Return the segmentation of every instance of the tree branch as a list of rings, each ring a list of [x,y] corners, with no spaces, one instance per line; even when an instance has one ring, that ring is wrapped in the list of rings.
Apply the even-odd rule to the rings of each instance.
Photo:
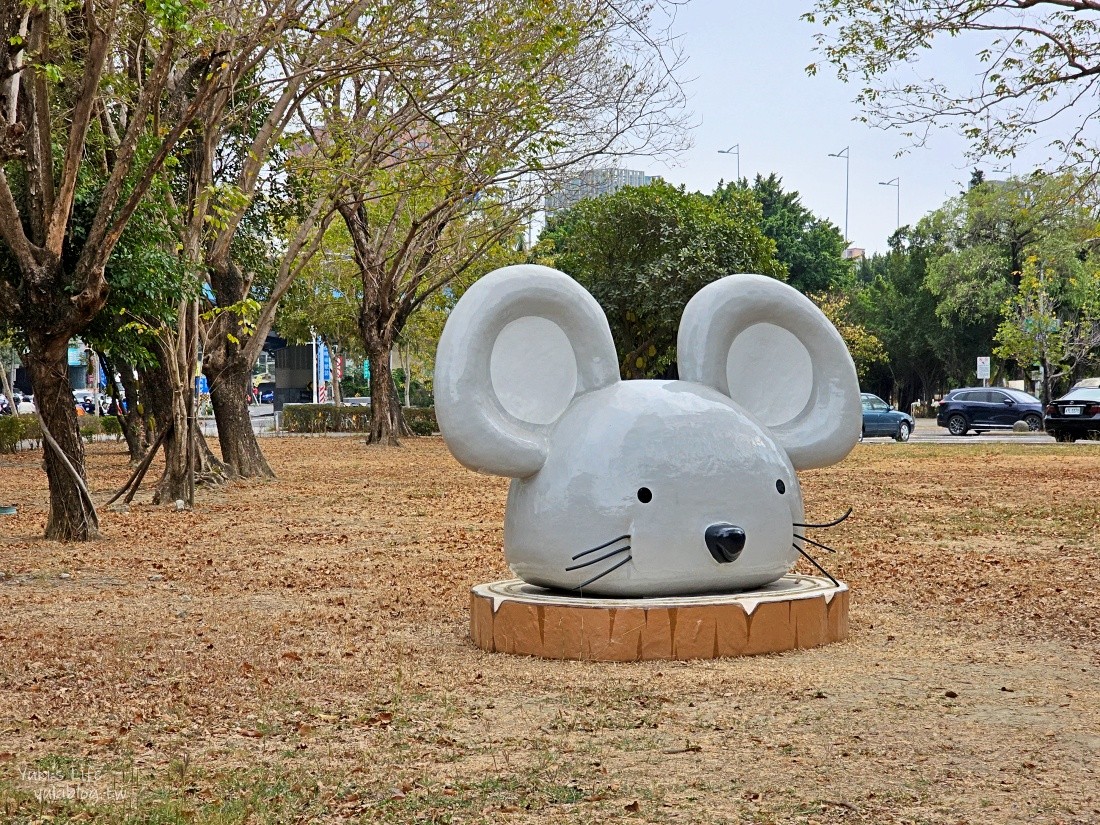
[[[8,246],[15,258],[24,277],[32,276],[38,265],[37,257],[31,244],[24,231],[18,207],[14,200],[6,174],[0,167],[0,236]]]
[[[84,0],[84,16],[89,35],[88,49],[84,57],[84,72],[83,81],[75,99],[68,141],[65,151],[58,193],[53,205],[46,228],[45,249],[57,258],[61,256],[73,204],[79,170],[83,157],[88,128],[94,111],[100,81],[106,61],[110,39],[106,30],[96,22],[94,0]]]

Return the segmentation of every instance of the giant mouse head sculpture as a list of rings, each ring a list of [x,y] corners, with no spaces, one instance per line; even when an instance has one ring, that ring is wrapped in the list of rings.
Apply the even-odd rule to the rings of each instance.
[[[843,459],[859,439],[861,415],[857,375],[842,338],[817,307],[796,290],[771,278],[752,274],[731,275],[702,288],[685,307],[678,335],[679,380],[620,380],[617,357],[607,321],[595,298],[565,274],[543,266],[522,265],[497,270],[472,285],[453,310],[440,340],[435,378],[436,414],[441,431],[453,455],[468,468],[512,478],[505,519],[505,556],[514,573],[531,584],[608,596],[653,596],[740,590],[762,586],[786,574],[798,554],[794,525],[804,519],[797,470],[825,466]]]

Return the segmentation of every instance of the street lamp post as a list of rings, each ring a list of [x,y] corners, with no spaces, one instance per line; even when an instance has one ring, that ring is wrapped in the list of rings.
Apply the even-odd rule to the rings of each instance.
[[[897,196],[896,221],[896,229],[900,229],[900,177],[894,177],[896,178],[883,182],[879,182],[879,185],[890,186],[895,187]]]
[[[728,149],[718,150],[719,153],[736,155],[737,159],[736,166],[738,183],[740,180],[740,157],[739,144],[735,144]]]
[[[844,149],[837,153],[828,153],[830,157],[842,158],[846,160],[845,193],[845,217],[844,232],[846,246],[850,243],[848,235],[849,195],[850,147],[846,146]]]

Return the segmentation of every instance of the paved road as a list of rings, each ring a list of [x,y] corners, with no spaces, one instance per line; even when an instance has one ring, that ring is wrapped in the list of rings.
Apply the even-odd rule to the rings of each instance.
[[[971,432],[962,437],[952,436],[943,428],[937,426],[934,418],[917,419],[915,428],[910,440],[911,443],[956,444],[974,444],[1003,442],[1021,444],[1051,444],[1055,443],[1052,437],[1044,433],[1017,434],[1010,431],[988,431],[980,435]],[[274,420],[274,409],[272,404],[250,405],[249,410],[254,430],[262,435],[273,434]],[[213,418],[202,419],[203,432],[209,435],[216,435],[216,429]],[[866,444],[890,444],[895,443],[893,439],[879,437],[865,439]],[[1087,444],[1100,449],[1100,442],[1077,441],[1076,444]]]
[[[262,404],[258,405],[250,405],[248,409],[253,429],[259,435],[273,434],[274,422],[274,408],[272,404]],[[217,433],[216,423],[212,416],[200,417],[200,426],[204,435],[214,437]]]
[[[1056,441],[1044,432],[1020,434],[1009,431],[985,431],[980,436],[972,431],[964,436],[952,436],[943,428],[937,426],[935,418],[922,418],[916,420],[916,426],[910,438],[910,443],[974,444],[1003,442],[1021,444],[1052,444]],[[864,443],[873,444],[882,444],[895,443],[891,438],[867,438]],[[1100,442],[1077,441],[1076,444],[1086,444],[1100,447]]]

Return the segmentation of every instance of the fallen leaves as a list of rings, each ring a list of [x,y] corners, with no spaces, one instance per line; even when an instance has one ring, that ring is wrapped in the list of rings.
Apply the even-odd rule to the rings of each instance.
[[[509,575],[500,550],[508,481],[467,472],[452,462],[439,439],[415,440],[397,451],[371,450],[343,439],[271,439],[262,444],[280,480],[201,493],[199,507],[188,515],[148,506],[144,490],[128,514],[103,513],[105,540],[86,551],[36,539],[44,523],[45,477],[31,456],[14,475],[0,472],[0,499],[22,504],[0,543],[0,781],[38,760],[73,755],[105,765],[131,753],[142,777],[160,791],[170,762],[186,750],[208,775],[192,779],[195,798],[223,798],[212,776],[235,776],[246,765],[265,777],[295,770],[291,791],[332,803],[333,817],[356,821],[395,805],[394,821],[460,820],[603,821],[627,815],[649,820],[671,805],[689,821],[781,821],[796,804],[810,820],[843,821],[860,801],[859,818],[884,824],[940,818],[946,809],[969,821],[1041,820],[1052,801],[1089,821],[1091,732],[1099,727],[1096,681],[1083,671],[1100,646],[1099,599],[1094,583],[1100,451],[994,450],[930,448],[859,449],[842,465],[802,474],[807,521],[824,521],[854,505],[853,517],[823,534],[838,553],[826,563],[853,588],[852,637],[846,644],[784,656],[708,663],[614,664],[551,662],[482,654],[468,643],[468,586]],[[128,468],[119,448],[89,447],[89,473],[96,491],[122,484]],[[1017,810],[997,809],[1010,775]]]

